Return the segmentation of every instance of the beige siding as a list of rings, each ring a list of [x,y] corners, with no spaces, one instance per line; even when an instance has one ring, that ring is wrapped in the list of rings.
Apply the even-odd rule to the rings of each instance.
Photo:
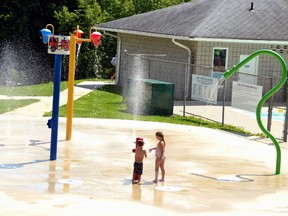
[[[175,99],[183,99],[184,87],[184,73],[186,69],[188,60],[188,51],[173,44],[171,39],[141,36],[126,34],[118,34],[122,39],[120,66],[120,71],[119,84],[125,87],[125,84],[127,77],[134,77],[142,68],[143,77],[148,78],[171,82],[175,84]],[[255,44],[233,43],[207,42],[177,41],[187,46],[192,49],[191,64],[191,68],[189,78],[189,97],[190,99],[191,85],[191,74],[197,74],[207,76],[211,76],[212,69],[213,49],[214,47],[228,48],[228,62],[227,69],[238,63],[241,55],[248,55],[257,50],[262,49],[272,49],[270,44]],[[274,71],[278,77],[275,82],[279,82],[279,78],[282,74],[280,65],[275,59],[269,56],[260,56],[259,60],[257,84],[264,87],[264,94],[270,89],[271,81],[267,76],[271,76],[272,71]],[[238,80],[238,74],[236,73],[227,83],[227,100],[231,99],[232,80]],[[151,56],[144,56],[141,60],[141,62],[135,60],[135,55],[130,54],[151,54]],[[283,101],[284,95],[283,88],[276,96],[276,100]],[[166,57],[160,57],[152,56],[155,54],[166,54]],[[287,60],[288,60],[286,52],[281,55]],[[219,101],[222,97],[221,91],[219,93]],[[124,50],[127,50],[128,55],[124,55]]]
[[[259,49],[271,49],[271,45],[263,44],[255,44],[233,43],[226,43],[198,42],[197,46],[196,61],[196,65],[208,65],[212,66],[213,52],[213,48],[219,47],[228,49],[228,62],[227,69],[230,69],[234,65],[238,63],[240,59],[240,55],[248,55]],[[270,56],[264,55],[259,56],[258,70],[257,85],[263,86],[263,92],[265,93],[271,89],[271,79],[267,78],[272,76],[272,70],[276,74],[276,78],[275,83],[279,82],[279,79],[282,75],[281,67],[277,60]],[[239,75],[237,72],[232,78],[228,80],[227,85],[227,99],[230,100],[231,98],[231,88],[233,80],[237,81]],[[208,70],[201,68],[197,68],[195,73],[208,76],[211,75],[212,70]],[[284,96],[284,90],[282,89],[276,96],[275,100],[282,101]],[[286,52],[280,55],[287,61],[288,60]],[[220,99],[222,96],[220,93]]]
[[[172,43],[172,39],[167,39],[151,37],[140,36],[125,34],[118,34],[122,38],[121,59],[119,84],[125,87],[125,81],[127,77],[136,76],[137,69],[137,65],[135,65],[135,56],[129,54],[151,54],[151,56],[146,56],[146,57],[142,58],[141,67],[144,68],[144,77],[154,79],[175,83],[175,99],[183,99],[184,81],[184,74],[188,60],[188,52],[184,49],[179,47]],[[164,54],[168,56],[162,57],[152,56],[155,54]],[[186,41],[186,45],[190,45],[191,49],[193,49],[192,43],[187,43]],[[128,55],[124,55],[124,50],[127,50]]]

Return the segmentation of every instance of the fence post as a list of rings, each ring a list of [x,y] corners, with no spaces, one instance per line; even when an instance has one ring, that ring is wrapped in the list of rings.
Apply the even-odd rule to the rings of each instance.
[[[287,104],[288,100],[287,98],[288,93],[288,89],[286,86],[285,90],[286,96],[286,112],[284,126],[283,137],[283,141],[286,142],[287,142],[287,137],[288,121],[288,102]]]
[[[187,88],[187,75],[188,65],[186,65],[184,73],[184,92],[183,97],[184,95],[183,102],[183,117],[187,116],[186,115],[186,104]]]
[[[224,81],[223,92],[223,96],[222,111],[222,126],[224,126],[225,116],[225,109],[226,95],[226,80],[227,82],[226,78]]]
[[[127,84],[128,86],[127,81],[127,64],[128,54],[126,49],[124,49],[123,64],[123,76],[122,80],[123,80],[122,86],[124,86],[123,91],[123,95],[124,99],[126,99],[127,93],[127,88],[128,90]],[[120,72],[119,75],[120,77]]]
[[[269,99],[268,112],[267,128],[267,129],[270,133],[271,129],[272,119],[273,103],[274,99],[274,95]],[[275,74],[273,70],[272,72],[271,77],[271,85],[270,89],[272,89],[274,85]]]

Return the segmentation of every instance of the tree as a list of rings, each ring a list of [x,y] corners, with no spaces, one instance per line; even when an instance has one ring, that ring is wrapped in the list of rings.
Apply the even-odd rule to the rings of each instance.
[[[27,61],[27,64],[14,64],[18,66],[12,70],[14,75],[18,77],[17,72],[28,76],[38,77],[36,80],[30,79],[30,81],[36,83],[44,81],[48,81],[52,79],[54,59],[52,55],[47,55],[47,47],[43,45],[41,38],[40,31],[43,28],[49,23],[53,24],[55,28],[55,34],[70,35],[76,28],[78,24],[85,33],[83,36],[87,38],[90,27],[100,23],[109,21],[157,9],[188,1],[186,0],[51,0],[47,1],[43,0],[1,0],[0,17],[1,26],[0,37],[0,64],[6,64],[1,60],[6,59],[5,55],[7,47],[12,47],[14,53],[16,55],[13,59],[23,62]],[[103,35],[101,42],[101,46],[97,49],[97,55],[93,44],[83,43],[80,56],[78,60],[78,67],[79,73],[75,74],[77,78],[84,78],[95,77],[95,65],[98,65],[98,72],[104,77],[110,77],[113,67],[110,63],[110,59],[115,55],[116,49],[116,39]],[[4,67],[0,67],[0,80],[2,72],[9,75]],[[67,75],[65,70],[63,70],[65,80]]]
[[[133,6],[130,8],[133,9],[132,13],[135,14],[139,14],[147,12],[164,8],[182,3],[192,1],[190,0],[129,0],[129,2],[131,2]]]
[[[58,21],[61,34],[71,34],[76,27],[76,25],[80,25],[82,30],[86,33],[85,37],[88,37],[87,33],[90,27],[102,22],[105,22],[149,11],[158,9],[185,2],[185,0],[112,0],[78,0],[76,9],[72,10],[65,6],[63,6],[61,10],[55,12],[55,17]],[[77,69],[76,78],[88,78],[95,77],[95,73],[97,69],[99,75],[105,78],[109,78],[112,74],[114,69],[110,62],[111,58],[116,54],[116,45],[117,41],[113,38],[103,35],[101,41],[101,45],[97,50],[97,55],[91,44],[84,43],[81,45],[81,49],[77,65]]]
[[[99,5],[96,0],[77,0],[77,6],[74,10],[70,10],[67,6],[63,6],[61,10],[55,12],[55,17],[59,24],[59,33],[66,35],[71,35],[79,24],[81,30],[84,32],[83,37],[89,38],[90,28],[94,26],[101,21],[101,9]],[[80,73],[76,73],[76,78],[80,79],[81,78],[86,78],[95,77],[96,69],[98,69],[94,66],[98,64],[97,63],[95,57],[95,49],[92,44],[83,42],[81,46],[80,54],[77,60],[77,71],[80,71]]]
[[[45,47],[41,41],[40,36],[40,29],[46,26],[46,19],[49,19],[45,16],[55,10],[56,5],[52,2],[49,6],[44,1],[36,0],[32,1],[24,0],[1,0],[2,5],[0,10],[1,12],[0,19],[1,23],[0,42],[0,59],[2,67],[1,66],[0,73],[2,83],[6,83],[5,79],[13,79],[14,83],[28,84],[51,80],[51,73],[49,69],[52,64],[51,58],[45,57],[46,51]],[[7,62],[7,56],[11,58]]]

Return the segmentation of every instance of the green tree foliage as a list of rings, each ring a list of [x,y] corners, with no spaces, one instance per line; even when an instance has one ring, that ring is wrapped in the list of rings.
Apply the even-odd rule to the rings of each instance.
[[[7,41],[12,44],[16,42],[24,47],[28,47],[35,51],[35,56],[39,56],[39,58],[43,58],[43,62],[50,61],[50,66],[53,67],[53,56],[47,54],[47,48],[42,44],[40,30],[50,23],[54,25],[56,34],[71,35],[76,28],[78,24],[84,33],[83,37],[88,38],[90,27],[100,23],[109,21],[166,7],[185,2],[188,0],[48,0],[2,0],[0,10],[0,20],[1,24],[0,39],[0,46]],[[98,65],[98,74],[104,77],[108,77],[113,73],[114,67],[111,65],[110,60],[116,52],[116,39],[103,35],[99,48],[95,49],[91,43],[83,43],[81,49],[78,61],[76,78],[86,78],[95,77],[96,65]],[[64,77],[66,78],[67,73],[64,69]],[[41,71],[42,77],[46,74]],[[1,46],[0,47],[0,59],[1,57]]]
[[[55,12],[55,17],[59,24],[59,32],[62,34],[70,35],[77,29],[77,25],[79,25],[81,30],[84,32],[82,36],[84,38],[89,38],[90,32],[90,28],[101,22],[101,8],[96,0],[77,0],[77,7],[73,10],[69,10],[69,7],[63,6],[61,10]],[[80,52],[78,56],[77,63],[77,68],[76,79],[85,78],[90,78],[95,77],[95,73],[98,72],[98,62],[96,53],[97,51],[91,43],[87,43],[83,42],[79,51]]]
[[[59,10],[61,7],[58,1],[52,0],[48,2],[43,0],[2,0],[2,5],[0,11],[0,18],[2,31],[0,33],[0,38],[3,39],[17,38],[18,40],[23,39],[34,42],[38,41],[39,37],[39,32],[46,24],[51,23],[53,14],[55,10]],[[67,3],[66,1],[63,1],[63,5]]]
[[[101,6],[102,10],[103,20],[108,21],[113,20],[125,17],[143,13],[163,8],[175,5],[182,3],[192,1],[190,0],[98,0],[99,5]]]
[[[8,0],[2,0],[0,10],[0,21],[1,25],[0,38],[0,85],[11,85],[11,83],[15,83],[20,82],[20,78],[26,76],[27,64],[23,60],[33,57],[31,51],[33,48],[38,46],[30,42],[34,40],[37,45],[39,38],[39,34],[34,31],[38,24],[38,20],[34,19],[33,20],[33,16],[37,17],[39,13],[32,13],[38,7],[39,12],[39,1],[31,2],[26,1]],[[27,49],[24,57],[22,50]],[[32,65],[34,59],[29,59]],[[22,78],[21,84],[23,80]]]
[[[0,33],[0,78],[5,84],[5,80],[10,73],[11,75],[10,69],[16,73],[21,74],[26,77],[27,81],[23,82],[23,79],[19,81],[24,84],[35,83],[50,81],[52,78],[54,58],[50,55],[47,55],[47,47],[42,43],[40,31],[42,29],[49,23],[53,23],[57,30],[58,25],[54,18],[54,11],[61,9],[62,5],[69,5],[73,6],[74,0],[67,0],[63,1],[51,0],[47,1],[43,0],[1,0],[0,15],[1,30]],[[10,53],[11,61],[7,62],[7,53]],[[8,78],[14,79],[12,76]]]
[[[189,1],[181,0],[133,0],[134,8],[134,14],[138,14],[143,13],[150,11],[159,9],[182,3],[184,2],[188,2]]]

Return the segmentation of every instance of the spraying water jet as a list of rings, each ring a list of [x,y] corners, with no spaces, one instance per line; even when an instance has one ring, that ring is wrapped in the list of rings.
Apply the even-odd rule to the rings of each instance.
[[[275,146],[277,155],[276,160],[276,170],[275,174],[280,174],[281,168],[281,149],[279,143],[275,137],[275,136],[270,133],[264,126],[261,119],[261,113],[262,107],[267,100],[269,98],[281,89],[285,83],[287,78],[287,66],[285,61],[277,52],[269,50],[263,49],[264,50],[260,50],[256,51],[242,61],[236,65],[234,65],[231,69],[226,71],[223,75],[225,79],[229,78],[242,67],[254,58],[259,55],[266,54],[274,57],[278,60],[281,65],[282,69],[282,75],[281,79],[277,85],[276,85],[263,96],[259,102],[256,109],[256,119],[259,127],[266,136],[271,139]]]
[[[82,32],[79,27],[78,25],[77,28],[74,32],[70,39],[70,47],[69,66],[68,87],[68,92],[67,109],[67,113],[66,134],[66,140],[71,140],[72,136],[72,128],[73,108],[74,87],[75,74],[76,56],[76,43],[89,42],[93,42],[93,43],[96,48],[99,46],[101,37],[101,33],[97,32],[97,30],[95,27],[91,27],[90,30],[90,34],[89,39],[83,38],[82,37]]]

